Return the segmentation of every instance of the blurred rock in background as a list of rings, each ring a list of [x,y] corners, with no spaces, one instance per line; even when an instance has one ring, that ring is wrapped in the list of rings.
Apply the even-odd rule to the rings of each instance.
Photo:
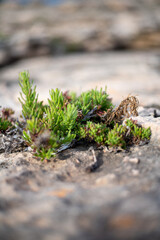
[[[59,54],[85,51],[90,52],[112,50],[118,50],[139,49],[137,50],[155,49],[160,47],[160,7],[159,0],[138,0],[132,1],[120,0],[102,0],[97,1],[91,0],[87,0],[85,1],[65,1],[64,4],[56,6],[38,5],[38,1],[29,1],[37,4],[23,5],[16,4],[16,2],[23,2],[21,1],[7,1],[11,3],[1,4],[0,11],[0,29],[1,55],[0,64],[2,65],[22,58],[33,57],[33,56]]]
[[[131,89],[127,88],[131,82],[136,81],[141,77],[138,72],[139,64],[143,65],[143,72],[149,76],[150,80],[143,78],[142,86],[146,81],[148,86],[155,84],[152,88],[160,89],[157,85],[157,79],[159,76],[159,70],[160,62],[159,58],[160,42],[160,4],[159,0],[87,0],[60,1],[56,0],[38,0],[33,1],[17,0],[8,1],[3,0],[0,5],[0,69],[0,84],[4,85],[1,89],[7,88],[10,95],[11,85],[5,85],[9,82],[17,81],[18,72],[27,69],[32,73],[30,70],[32,63],[38,66],[39,62],[41,62],[39,66],[45,62],[44,57],[49,59],[51,65],[54,57],[54,63],[60,63],[61,69],[59,74],[63,75],[63,85],[70,87],[69,83],[70,79],[64,79],[66,75],[66,67],[63,68],[62,60],[63,56],[67,63],[71,58],[67,55],[75,53],[77,57],[74,57],[80,66],[79,71],[83,84],[76,80],[77,76],[72,76],[77,84],[73,90],[82,89],[86,89],[86,83],[89,87],[91,80],[86,77],[92,72],[96,71],[100,73],[97,77],[97,83],[108,85],[109,78],[108,74],[104,74],[106,66],[112,73],[112,78],[116,79],[123,89],[127,89],[124,94],[129,94]],[[84,71],[83,64],[85,52],[90,53],[98,53],[94,58],[94,65],[90,64],[87,70],[85,67],[85,78],[80,74]],[[43,78],[43,85],[52,81],[52,83],[48,88],[52,87],[60,80],[55,78],[55,72],[51,72]],[[99,67],[102,53],[105,59],[111,56],[112,66],[107,65],[103,65],[103,69]],[[122,65],[120,55],[125,61],[122,69],[118,68],[118,72],[114,65]],[[44,72],[37,70],[36,80],[47,71],[47,67]],[[132,54],[134,50],[137,55],[137,60],[132,62]],[[125,85],[121,84],[121,80],[124,74],[126,79]],[[141,94],[141,91],[132,88],[134,94]],[[119,63],[116,59],[116,54],[110,54],[118,50],[118,55]],[[16,75],[9,76],[9,72],[14,69]],[[140,57],[144,52],[143,63],[137,52],[141,52]],[[0,99],[4,99],[3,96],[4,91],[0,90]],[[74,64],[71,64],[67,71],[73,70]],[[115,92],[112,88],[112,84],[110,84],[110,93]],[[16,62],[24,59],[30,59],[26,62]],[[140,88],[143,92],[146,92],[145,86]],[[131,69],[129,74],[127,68],[125,74],[125,67]],[[146,103],[142,96],[142,105]],[[81,53],[83,53],[83,57],[80,61]],[[37,63],[33,58],[37,57]],[[155,102],[149,100],[150,104]],[[150,89],[153,95],[153,89]],[[146,54],[149,50],[150,54]],[[22,64],[20,68],[18,64]],[[123,94],[119,94],[122,98]],[[88,59],[88,54],[85,58]],[[138,87],[137,81],[135,84]]]

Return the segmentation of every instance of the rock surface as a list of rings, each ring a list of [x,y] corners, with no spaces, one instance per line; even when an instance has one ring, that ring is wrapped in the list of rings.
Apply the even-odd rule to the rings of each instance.
[[[145,109],[142,107],[140,107],[139,110],[139,116],[132,118],[135,120],[141,125],[146,128],[150,127],[152,132],[151,139],[151,143],[159,147],[160,145],[160,115],[160,111],[159,109],[151,108]]]
[[[107,91],[112,99],[114,104],[117,104],[130,94],[137,96],[141,105],[145,106],[155,104],[160,105],[160,83],[159,85],[160,77],[160,52],[155,52],[120,52],[118,53],[114,52],[91,54],[79,54],[67,56],[34,58],[22,61],[1,69],[0,70],[0,105],[12,107],[17,110],[20,110],[20,105],[17,99],[18,99],[20,89],[18,85],[18,75],[20,71],[28,70],[37,87],[40,99],[47,101],[49,94],[49,90],[57,87],[62,90],[76,91],[78,94],[83,91],[96,87],[103,87],[107,86]]]
[[[136,0],[132,1],[120,0],[101,0],[97,1],[93,0],[88,0],[84,1],[67,1],[63,4],[55,7],[49,6],[34,5],[22,6],[14,4],[12,0],[10,4],[0,4],[0,65],[4,65],[22,58],[52,54],[57,54],[84,51],[95,52],[109,50],[136,49],[156,49],[160,48],[160,16],[159,18],[160,7],[159,0]]]
[[[135,239],[146,240],[152,239],[157,240],[160,238],[160,191],[159,187],[160,173],[159,171],[160,165],[159,157],[160,153],[160,147],[152,141],[147,145],[130,147],[129,151],[116,153],[99,150],[94,146],[96,156],[98,163],[98,170],[89,173],[85,170],[93,161],[92,153],[88,150],[90,146],[84,146],[80,144],[74,148],[65,151],[61,153],[54,159],[48,162],[41,162],[34,158],[30,152],[13,153],[9,154],[4,153],[0,154],[0,240],[29,240],[38,239],[42,240],[63,239],[67,240],[74,239],[80,240],[83,239],[95,240],[100,239],[131,240]],[[139,108],[140,117],[145,121],[147,117],[152,111],[151,109],[145,109]],[[149,121],[154,125],[154,117],[152,116]],[[157,121],[160,125],[160,117],[157,117]],[[159,130],[156,135],[160,135]]]

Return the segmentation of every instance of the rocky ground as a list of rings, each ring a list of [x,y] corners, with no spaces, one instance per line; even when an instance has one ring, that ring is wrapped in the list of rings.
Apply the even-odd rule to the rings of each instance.
[[[102,239],[133,239],[148,240],[153,239],[158,240],[160,237],[160,192],[159,187],[160,175],[159,171],[160,165],[159,157],[160,153],[160,149],[159,144],[155,144],[156,131],[158,135],[159,128],[155,129],[155,118],[157,126],[160,126],[160,117],[153,117],[154,109],[149,109],[139,108],[140,115],[137,119],[143,118],[144,122],[149,121],[153,134],[149,144],[140,146],[134,146],[126,151],[116,153],[98,149],[93,145],[99,167],[94,171],[88,171],[89,168],[93,161],[93,156],[91,151],[89,151],[90,145],[80,144],[59,154],[56,158],[48,162],[41,162],[34,158],[30,152],[24,152],[8,154],[1,152],[0,159],[0,234],[1,240],[13,240],[22,239],[26,240],[39,239],[45,239],[49,240],[54,239],[80,239],[89,239],[93,240]],[[157,109],[157,114],[160,113]]]

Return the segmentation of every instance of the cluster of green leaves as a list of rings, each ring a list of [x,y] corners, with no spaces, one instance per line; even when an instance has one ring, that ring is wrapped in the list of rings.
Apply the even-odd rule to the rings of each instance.
[[[99,145],[105,145],[107,142],[107,137],[109,132],[109,128],[105,126],[107,125],[106,124],[100,123],[95,123],[91,121],[87,121],[85,125],[79,125],[78,134],[79,138],[82,139],[87,139],[89,141],[94,141]]]
[[[112,103],[111,102],[108,98],[109,95],[108,95],[106,91],[107,90],[106,87],[104,92],[102,88],[99,90],[96,89],[98,88],[85,92],[83,92],[78,98],[74,93],[72,96],[71,102],[74,103],[79,110],[82,110],[82,114],[85,115],[90,111],[96,106],[100,107],[100,109],[104,111],[113,107]]]
[[[106,124],[102,123],[96,123],[89,121],[87,122],[85,126],[80,126],[79,129],[78,135],[80,138],[86,139],[90,141],[94,141],[99,145],[107,145],[114,148],[121,148],[125,149],[128,145],[130,145],[134,143],[139,143],[140,141],[149,140],[151,135],[151,131],[149,127],[146,129],[134,123],[131,119],[127,119],[124,125],[116,123],[114,127],[107,127]]]
[[[0,131],[4,132],[8,129],[12,127],[13,127],[13,125],[9,118],[14,112],[12,109],[8,108],[4,108],[1,110],[0,123]]]
[[[128,119],[125,121],[125,125],[120,125],[116,124],[112,130],[108,133],[108,138],[106,142],[109,146],[116,147],[126,148],[127,145],[136,144],[134,143],[139,143],[140,141],[149,140],[151,135],[151,131],[150,128],[147,128],[147,129],[137,125],[132,119]]]
[[[65,107],[65,98],[60,90],[56,89],[50,91],[50,99],[48,99],[48,105],[43,105],[43,103],[38,101],[38,96],[36,93],[36,87],[33,87],[33,81],[30,81],[29,72],[21,72],[20,75],[19,83],[22,90],[19,100],[22,105],[22,114],[26,121],[26,126],[23,132],[23,136],[26,141],[35,151],[37,156],[41,157],[41,159],[48,158],[55,155],[58,148],[64,144],[69,144],[74,138],[75,140],[76,135],[73,130],[76,125],[76,121],[78,113],[77,108],[74,104],[68,103]],[[49,130],[50,136],[46,140],[48,144],[44,146],[35,146],[36,139],[40,137],[45,130]]]
[[[106,143],[110,146],[113,147],[117,147],[126,148],[126,140],[125,142],[126,130],[127,130],[126,127],[122,126],[124,125],[118,125],[120,124],[116,123],[113,129],[109,131],[107,138],[107,139]]]
[[[20,92],[20,98],[18,98],[22,106],[22,114],[25,119],[39,118],[42,115],[43,111],[42,102],[38,102],[38,95],[36,92],[36,86],[33,87],[33,81],[30,81],[30,77],[28,72],[24,71],[26,72],[21,72],[19,75],[19,84],[21,88],[22,92]]]
[[[149,127],[148,128],[144,128],[134,123],[135,122],[129,119],[127,119],[125,123],[126,125],[130,130],[130,135],[132,135],[135,141],[146,140],[144,139],[149,140],[151,135],[151,131]]]
[[[50,89],[50,97],[47,104],[43,106],[43,102],[38,102],[38,96],[36,92],[36,88],[30,80],[29,73],[27,72],[20,73],[19,82],[22,92],[21,91],[19,100],[22,105],[22,115],[26,122],[25,128],[23,132],[23,136],[25,140],[33,149],[36,155],[42,159],[49,159],[55,155],[59,149],[64,147],[69,144],[75,139],[77,140],[84,139],[95,142],[99,145],[107,145],[113,147],[117,147],[126,148],[128,141],[128,136],[132,139],[137,139],[142,140],[149,139],[151,134],[150,129],[145,129],[138,126],[131,120],[127,120],[125,125],[119,124],[111,124],[108,126],[98,115],[90,114],[95,108],[98,111],[106,113],[108,109],[112,109],[113,106],[106,92],[101,89],[97,91],[97,89],[85,92],[78,97],[73,92],[72,94],[64,93],[57,89]],[[86,116],[90,116],[87,119]]]
[[[0,118],[0,131],[6,131],[8,128],[12,126],[11,122],[2,118],[1,116]]]

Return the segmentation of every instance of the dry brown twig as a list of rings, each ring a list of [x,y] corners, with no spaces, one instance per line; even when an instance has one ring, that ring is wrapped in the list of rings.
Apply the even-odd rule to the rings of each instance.
[[[137,110],[139,103],[138,99],[134,96],[128,96],[127,98],[122,101],[118,107],[114,110],[110,109],[107,111],[106,118],[106,123],[109,124],[113,121],[116,123],[122,122],[121,121],[125,118],[127,118],[131,116],[138,116],[138,112]]]

